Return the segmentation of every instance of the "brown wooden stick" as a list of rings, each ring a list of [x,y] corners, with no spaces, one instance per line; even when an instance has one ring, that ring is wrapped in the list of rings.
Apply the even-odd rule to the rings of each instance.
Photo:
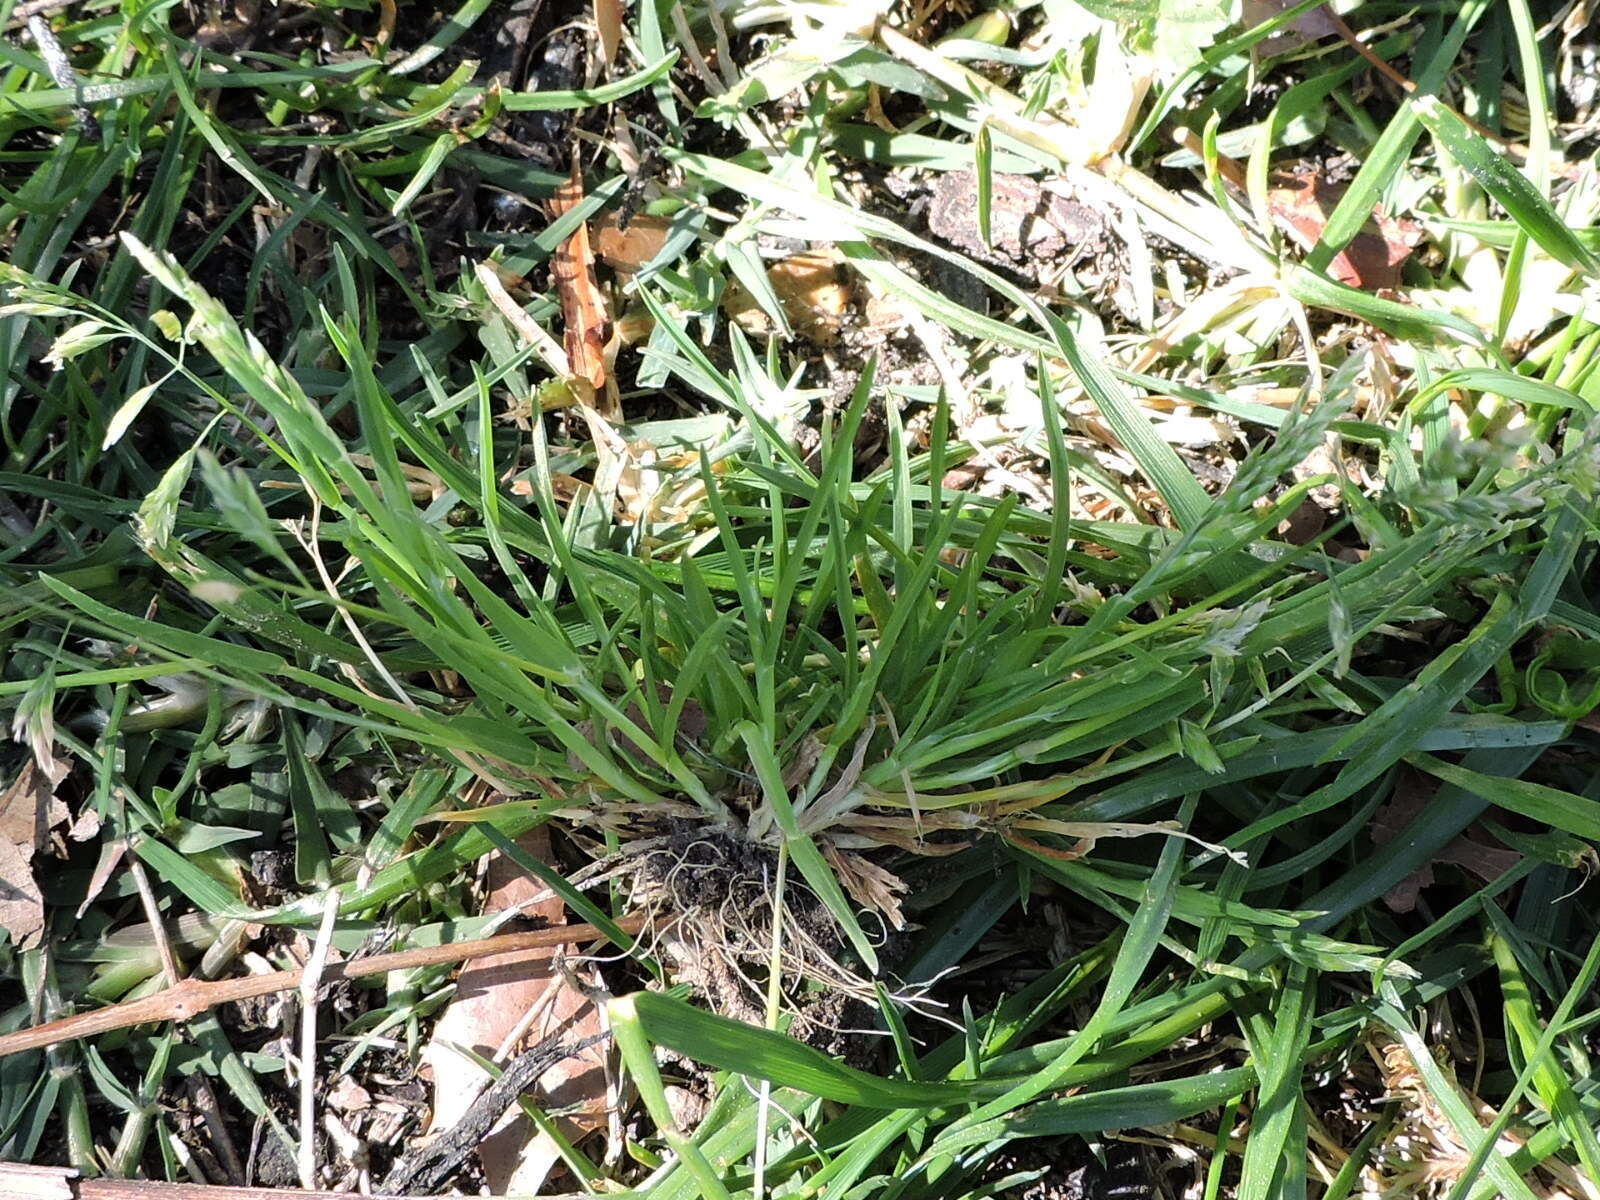
[[[217,1005],[298,988],[304,969],[295,969],[212,981],[191,978],[154,995],[59,1019],[0,1037],[0,1057],[141,1024],[170,1020],[185,1020]],[[588,924],[576,924],[368,956],[326,966],[323,982],[362,977],[410,968],[450,963],[498,953],[547,948],[606,937],[603,930]],[[642,930],[645,918],[636,916],[619,919],[616,923],[624,933],[633,934]]]
[[[72,1168],[26,1166],[0,1162],[0,1196],[8,1200],[350,1200],[350,1193],[315,1192],[254,1187],[230,1187],[125,1179],[83,1178]],[[383,1200],[375,1195],[365,1200]]]

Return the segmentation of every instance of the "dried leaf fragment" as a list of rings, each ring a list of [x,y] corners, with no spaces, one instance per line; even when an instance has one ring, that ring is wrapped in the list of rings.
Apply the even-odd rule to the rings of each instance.
[[[1259,57],[1286,53],[1327,37],[1337,35],[1340,28],[1323,6],[1319,5],[1305,12],[1299,14],[1252,48],[1252,53]],[[1248,29],[1280,15],[1294,5],[1288,0],[1243,0],[1240,28]]]
[[[646,213],[635,214],[624,229],[617,210],[606,214],[596,225],[594,243],[599,259],[620,274],[634,274],[655,257],[664,247],[671,225],[670,219]]]
[[[978,218],[978,176],[972,169],[942,173],[935,180],[927,213],[929,231],[973,258],[995,265],[1035,269],[1067,255],[1074,260],[1107,252],[1113,235],[1109,214],[1074,193],[1060,180],[1048,188],[1039,180],[1026,175],[995,173],[991,176],[989,241],[984,241]]]
[[[596,1003],[566,982],[551,950],[535,950],[475,959],[457,976],[457,993],[437,1023],[424,1057],[434,1077],[433,1131],[454,1127],[488,1081],[488,1075],[456,1048],[470,1049],[493,1060],[511,1040],[510,1050],[556,1034],[569,1043],[603,1032]],[[494,1193],[534,1193],[557,1158],[552,1146],[515,1108],[480,1146],[479,1156]],[[606,1076],[603,1046],[594,1046],[556,1064],[542,1076],[534,1092],[541,1106],[571,1110],[563,1119],[569,1137],[580,1137],[603,1123],[606,1109]],[[566,921],[561,899],[541,894],[546,890],[510,861],[496,854],[489,867],[490,890],[484,904],[485,912],[512,908],[556,926]],[[522,849],[544,862],[552,858],[547,832],[537,829],[517,841]]]
[[[852,294],[839,265],[830,253],[822,251],[806,251],[779,261],[768,268],[767,274],[791,327],[800,335],[817,345],[828,345],[837,340],[850,307]],[[772,332],[771,321],[750,293],[735,282],[731,282],[724,295],[723,308],[728,317],[749,333],[763,335]]]
[[[56,796],[56,786],[68,773],[69,763],[52,757],[47,768],[30,757],[0,799],[0,928],[9,933],[15,947],[26,949],[38,944],[45,925],[43,899],[31,864],[38,846],[47,844],[52,828],[66,824],[71,816],[64,802]]]
[[[1410,220],[1393,218],[1375,210],[1363,228],[1330,263],[1330,274],[1341,283],[1371,291],[1397,287],[1401,281],[1401,269],[1422,237],[1422,228]],[[1342,184],[1330,183],[1314,169],[1275,173],[1268,194],[1268,205],[1275,223],[1294,242],[1307,251],[1316,245],[1345,189]]]
[[[853,851],[839,849],[830,842],[824,842],[822,846],[824,855],[837,874],[843,887],[858,904],[881,914],[894,930],[905,930],[906,924],[900,898],[909,889],[904,880],[862,855]]]
[[[1414,909],[1422,889],[1434,883],[1434,864],[1453,863],[1488,884],[1521,862],[1522,854],[1482,839],[1488,835],[1474,836],[1470,828],[1441,849],[1431,862],[1423,865],[1391,888],[1383,897],[1386,906],[1396,913],[1408,913]],[[1427,777],[1421,777],[1408,770],[1400,779],[1392,799],[1374,813],[1368,832],[1374,844],[1381,845],[1401,835],[1421,814],[1438,790],[1437,782]]]
[[[573,378],[587,382],[594,390],[597,405],[608,420],[619,420],[621,416],[614,399],[608,395],[606,350],[610,337],[610,324],[606,304],[595,278],[594,259],[587,223],[580,223],[553,255],[553,273],[564,322],[564,345]],[[584,194],[581,172],[575,158],[569,179],[558,188],[549,206],[552,219],[558,219],[583,202]]]
[[[66,760],[53,759],[48,769],[41,768],[35,759],[28,759],[0,799],[0,836],[26,848],[28,854],[46,841],[50,830],[71,819],[66,804],[55,794],[56,785],[65,777],[70,765]]]
[[[10,934],[13,944],[20,949],[29,949],[39,944],[45,923],[42,896],[31,870],[30,855],[23,855],[16,843],[0,838],[0,929]]]
[[[623,0],[593,0],[593,14],[602,65],[609,68],[614,61],[622,41],[625,14]]]

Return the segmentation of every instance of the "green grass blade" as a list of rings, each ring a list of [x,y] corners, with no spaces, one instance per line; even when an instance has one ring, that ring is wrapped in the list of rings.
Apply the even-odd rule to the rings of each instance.
[[[1580,241],[1535,186],[1503,154],[1491,148],[1482,136],[1465,124],[1461,118],[1434,97],[1424,95],[1411,100],[1412,111],[1438,142],[1513,219],[1521,231],[1557,260],[1592,277],[1600,273],[1600,259]]]
[[[629,997],[642,1029],[652,1043],[669,1048],[708,1065],[842,1103],[877,1109],[922,1109],[963,1102],[997,1090],[993,1084],[892,1080],[858,1071],[817,1050],[780,1033],[720,1017],[663,994],[644,991]]]

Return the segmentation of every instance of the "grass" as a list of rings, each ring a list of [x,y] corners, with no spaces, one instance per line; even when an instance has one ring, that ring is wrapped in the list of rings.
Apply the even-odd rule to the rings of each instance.
[[[619,1146],[581,1146],[590,1188],[647,1195],[989,1196],[1062,1186],[1041,1163],[1144,1130],[1193,1196],[1595,1195],[1600,1183],[1592,1062],[1600,946],[1585,882],[1596,862],[1596,329],[1585,308],[1596,265],[1593,143],[1560,68],[1588,44],[1521,0],[1344,13],[1417,88],[1385,86],[1339,37],[1264,52],[1310,5],[1256,24],[1067,0],[970,14],[896,9],[877,27],[831,5],[641,5],[619,62],[590,88],[489,87],[466,59],[491,53],[494,17],[315,5],[240,58],[205,49],[177,6],[89,7],[54,18],[83,86],[59,87],[22,40],[5,57],[0,521],[7,782],[60,757],[72,827],[32,850],[45,927],[0,938],[0,1033],[164,988],[161,947],[204,974],[313,936],[336,887],[335,948],[424,945],[478,934],[475,864],[541,823],[563,830],[572,854],[539,870],[585,921],[648,907],[671,936],[618,942],[609,1017],[642,1114]],[[299,1143],[282,1048],[221,1013],[0,1058],[0,1159],[173,1180],[200,1177],[179,1079],[212,1077],[233,1125]],[[988,244],[1007,177],[1060,178],[1114,217],[1128,303],[1111,307],[1067,268],[1045,289],[923,237],[884,182],[971,167]],[[621,352],[623,424],[578,420],[582,396],[550,372],[562,320],[544,265],[577,225],[632,190],[665,231],[660,250],[611,300],[639,340]],[[720,300],[736,280],[780,330],[793,316],[763,267],[776,237],[827,245],[857,293],[896,315],[827,352],[730,326]],[[447,967],[377,983],[348,1018],[324,1013],[324,1067],[413,1054],[449,993]],[[661,875],[662,846],[727,837],[783,881],[759,912],[694,899]],[[1304,255],[1286,239],[1270,168],[1347,153],[1357,166]],[[548,228],[537,209],[566,175],[518,150],[526,112],[577,113],[588,200]],[[1422,246],[1384,293],[1353,284],[1334,264],[1377,206],[1415,222]],[[827,990],[856,996],[870,1070],[792,1037]],[[709,1111],[680,1129],[657,1061],[662,1047],[714,1073]],[[612,888],[581,892],[562,875],[603,854]],[[286,851],[290,880],[264,892],[256,854]],[[981,287],[976,303],[929,267],[942,258]],[[719,991],[689,959],[748,981]],[[989,473],[975,491],[950,485],[956,467]]]

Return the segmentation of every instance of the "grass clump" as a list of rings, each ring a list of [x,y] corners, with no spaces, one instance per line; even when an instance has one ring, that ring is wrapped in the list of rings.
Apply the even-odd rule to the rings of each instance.
[[[17,740],[9,796],[48,794],[26,875],[47,885],[6,920],[3,1032],[308,946],[426,945],[484,933],[471,871],[492,850],[510,856],[617,944],[608,1013],[642,1112],[601,1150],[564,1147],[573,1176],[642,1195],[982,1196],[1067,1186],[1027,1152],[1138,1136],[1162,1147],[1164,1186],[1198,1195],[1590,1194],[1600,1173],[1589,1071],[1597,939],[1582,884],[1595,863],[1593,513],[1592,163],[1569,173],[1552,146],[1562,118],[1528,6],[1466,5],[1383,26],[1373,4],[1366,51],[1415,72],[1414,88],[1377,89],[1365,58],[1300,5],[1172,23],[1161,6],[1012,5],[964,25],[937,7],[865,24],[830,6],[640,8],[616,64],[535,88],[452,61],[484,12],[435,24],[397,61],[394,20],[319,9],[255,61],[227,61],[165,9],[65,25],[103,129],[44,130],[75,99],[16,68],[5,288],[5,699]],[[174,1078],[220,1079],[228,1123],[300,1146],[286,1046],[232,1016],[142,1027],[0,1059],[0,1157],[170,1178],[205,1176]],[[341,1071],[411,1058],[449,992],[448,969],[430,966],[362,990],[332,1027]],[[614,324],[613,396],[574,372],[570,265],[543,291],[541,268],[591,218]],[[536,208],[565,178],[565,152],[529,166],[534,113],[570,111],[591,146],[586,194],[547,225]],[[1039,264],[1006,223],[1062,199],[1098,215],[1103,241]],[[967,169],[977,201],[965,254],[897,197]],[[694,1063],[713,1102],[689,1123],[668,1097],[672,1063]],[[633,223],[601,211],[624,198],[653,240],[626,271],[604,256]],[[792,291],[800,242],[851,300]],[[554,862],[531,860],[517,839],[543,824],[562,831]],[[1332,189],[1302,253],[1293,232],[1317,189]],[[1509,72],[1525,105],[1492,102]]]

